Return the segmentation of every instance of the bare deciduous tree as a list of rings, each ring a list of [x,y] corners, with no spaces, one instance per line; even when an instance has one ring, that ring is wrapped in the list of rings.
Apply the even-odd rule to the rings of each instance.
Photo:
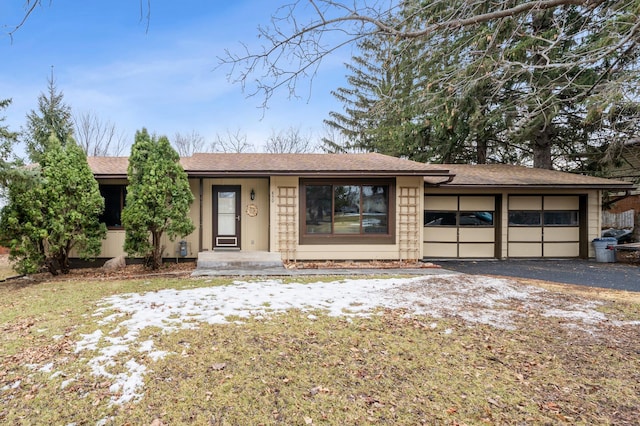
[[[209,151],[205,146],[205,141],[204,137],[194,130],[189,134],[182,134],[178,132],[176,133],[174,138],[173,145],[181,157],[186,157],[190,156],[195,153]]]
[[[247,142],[247,135],[239,130],[239,129],[234,132],[227,129],[226,133],[224,135],[216,134],[215,139],[212,145],[211,152],[236,153],[251,152],[254,150],[254,146]]]
[[[75,128],[75,135],[76,141],[88,156],[118,156],[122,154],[128,146],[125,135],[121,132],[118,132],[115,124],[109,121],[103,121],[93,112],[85,112],[73,116],[73,120]]]
[[[28,19],[35,11],[37,7],[41,6],[45,3],[52,4],[53,0],[44,1],[42,0],[25,0],[24,5],[24,14],[19,22],[12,24],[5,24],[2,26],[10,28],[8,34],[11,39],[18,30],[23,27]],[[146,21],[147,29],[148,32],[151,14],[151,0],[139,0],[140,10],[140,21]]]
[[[269,137],[264,147],[265,152],[270,153],[307,153],[315,151],[315,146],[312,142],[311,134],[302,134],[300,128],[291,127],[286,130],[277,132],[273,131]]]
[[[263,107],[267,105],[268,101],[276,90],[285,89],[291,97],[297,95],[299,82],[304,79],[313,80],[322,59],[345,46],[352,46],[361,39],[374,35],[397,39],[425,40],[439,37],[444,40],[448,35],[466,27],[566,6],[578,6],[588,10],[616,7],[615,1],[599,0],[523,0],[511,2],[457,1],[452,5],[449,0],[433,0],[419,3],[413,16],[399,18],[399,12],[404,6],[405,1],[367,1],[351,2],[331,0],[295,0],[277,9],[272,16],[269,25],[258,28],[258,37],[265,42],[256,50],[243,43],[239,52],[227,49],[224,56],[219,59],[221,65],[231,67],[228,76],[230,81],[240,84],[249,96],[261,94],[264,98]],[[618,42],[603,46],[599,52],[592,52],[589,58],[574,58],[578,62],[602,60],[602,54],[611,49],[623,49],[627,47],[626,43],[638,33],[639,24],[628,27],[626,37],[622,36]],[[405,21],[428,16],[417,26],[407,26]],[[557,62],[537,65],[551,68],[558,67]],[[515,38],[520,28],[514,28],[513,33]],[[554,40],[549,40],[549,46],[554,46]]]

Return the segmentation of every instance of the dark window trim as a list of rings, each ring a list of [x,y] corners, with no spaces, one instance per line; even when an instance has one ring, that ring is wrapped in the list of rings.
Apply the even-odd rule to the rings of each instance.
[[[126,200],[127,188],[127,184],[100,184],[99,188],[104,199],[103,189],[119,189],[120,195],[120,218],[124,208]],[[107,227],[108,230],[125,230],[121,223],[118,227],[113,225]],[[102,222],[104,216],[104,212],[100,218]],[[105,201],[105,211],[107,207],[106,204],[106,198]]]
[[[299,186],[299,196],[300,200],[299,213],[299,245],[325,245],[370,244],[395,244],[396,240],[396,179],[366,178],[338,178],[332,179],[326,178],[316,179],[310,178],[300,179]],[[387,185],[389,189],[388,222],[388,232],[385,234],[359,234],[355,235],[349,234],[306,234],[306,185]]]

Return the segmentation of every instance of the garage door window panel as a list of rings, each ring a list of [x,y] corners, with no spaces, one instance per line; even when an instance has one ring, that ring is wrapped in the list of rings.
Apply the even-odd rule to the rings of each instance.
[[[541,226],[542,222],[541,217],[541,211],[510,211],[508,216],[509,226]]]
[[[579,226],[579,218],[578,211],[544,211],[544,226]]]
[[[424,211],[424,226],[457,226],[457,211]]]
[[[459,225],[462,227],[493,227],[494,223],[494,212],[490,211],[464,211],[460,212],[459,219]]]

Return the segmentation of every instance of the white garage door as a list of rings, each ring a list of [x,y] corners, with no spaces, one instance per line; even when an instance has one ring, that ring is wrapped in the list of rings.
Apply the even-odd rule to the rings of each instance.
[[[430,195],[425,197],[424,226],[424,256],[428,258],[496,258],[496,196],[442,196]]]
[[[508,257],[525,257],[529,258],[542,257],[578,257],[580,253],[580,239],[579,196],[509,196],[508,205]]]

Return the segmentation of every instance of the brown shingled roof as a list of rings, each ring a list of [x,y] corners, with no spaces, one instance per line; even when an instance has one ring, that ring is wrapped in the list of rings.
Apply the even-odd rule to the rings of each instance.
[[[447,174],[446,168],[412,161],[375,153],[357,154],[289,154],[245,153],[241,154],[223,153],[200,153],[183,159],[182,163],[189,176],[252,175],[290,175],[311,176],[356,175],[364,174],[369,175],[399,176],[406,175],[440,175]]]
[[[121,178],[127,176],[128,161],[128,157],[88,157],[87,159],[91,170],[97,178]]]
[[[630,189],[634,186],[627,182],[594,177],[571,173],[512,165],[498,164],[466,165],[456,164],[442,164],[444,168],[449,169],[451,174],[455,174],[453,181],[446,186],[453,187],[526,187],[530,188],[567,187],[597,188],[606,189]],[[437,179],[426,177],[425,182],[432,185],[438,184]]]
[[[310,176],[356,176],[365,174],[369,176],[404,176],[447,175],[445,168],[374,153],[360,154],[277,154],[255,153],[201,153],[188,157],[181,158],[181,163],[189,176],[260,176],[283,175]],[[96,177],[127,177],[128,157],[88,157],[89,164]]]

